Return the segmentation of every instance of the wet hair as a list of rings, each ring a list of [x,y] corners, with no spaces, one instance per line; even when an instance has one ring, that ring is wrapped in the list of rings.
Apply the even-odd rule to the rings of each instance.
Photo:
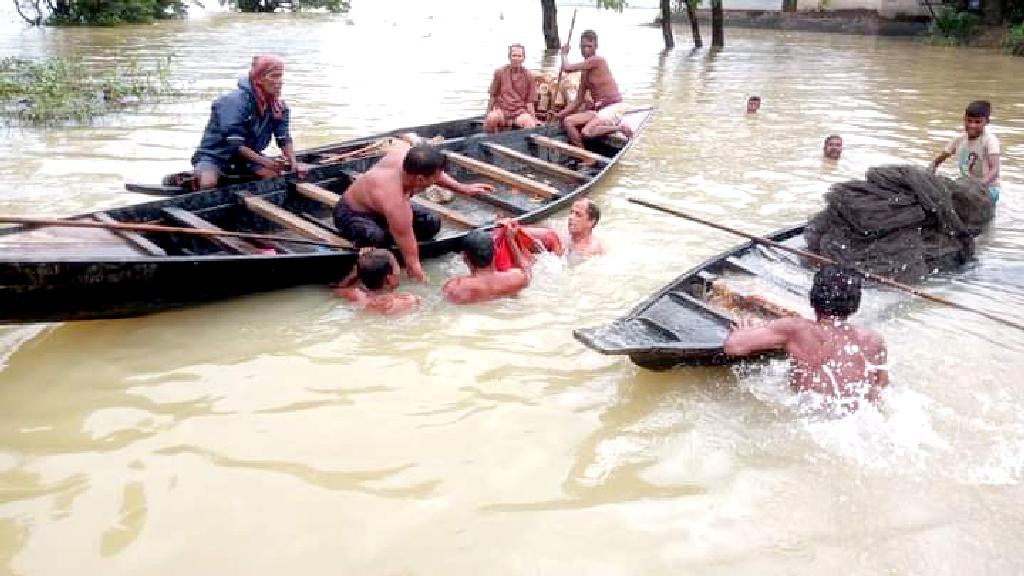
[[[444,169],[446,163],[446,159],[437,148],[428,144],[419,144],[410,148],[406,154],[402,164],[402,169],[405,173],[413,175],[431,176]]]
[[[965,109],[965,116],[969,117],[989,119],[991,112],[991,106],[990,102],[983,100],[972,101]]]
[[[464,254],[471,265],[477,268],[481,268],[489,266],[492,262],[494,257],[494,247],[492,238],[490,234],[482,230],[473,230],[466,234],[462,240],[461,246]]]
[[[856,312],[859,307],[861,294],[861,278],[855,271],[838,265],[826,265],[819,269],[815,275],[810,293],[810,303],[812,307],[818,314],[842,318],[846,318]]]
[[[383,287],[387,278],[392,272],[392,265],[391,260],[387,251],[382,249],[375,249],[359,255],[357,262],[357,273],[360,281],[368,290],[378,290]]]
[[[601,217],[601,212],[598,206],[592,200],[586,199],[586,210],[588,219],[592,221],[595,228]]]
[[[590,40],[597,44],[598,40],[597,34],[593,29],[589,29],[584,31],[581,35],[581,41],[586,40]]]
[[[512,50],[515,48],[519,48],[523,53],[525,57],[525,48],[522,44],[518,43],[515,43],[508,46],[508,55],[511,56]]]
[[[752,101],[761,102],[761,97],[758,95],[753,95],[748,98],[748,102]]]
[[[824,143],[825,147],[832,140],[837,139],[841,141],[842,141],[842,137],[840,135],[836,134],[831,134],[825,138]]]

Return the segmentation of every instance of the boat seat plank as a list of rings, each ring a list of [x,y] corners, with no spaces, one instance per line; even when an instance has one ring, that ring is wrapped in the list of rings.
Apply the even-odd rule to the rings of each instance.
[[[165,207],[161,211],[174,221],[180,224],[197,229],[217,231],[222,231],[222,229],[186,210],[176,207]],[[254,255],[263,253],[262,249],[244,240],[238,238],[219,236],[210,236],[209,239],[213,242],[236,254]]]
[[[122,238],[140,251],[151,256],[167,256],[166,251],[137,232],[121,230],[111,230],[111,232]],[[91,215],[93,219],[104,224],[120,224],[121,222],[113,218],[105,212],[99,212]]]
[[[579,172],[529,155],[507,147],[492,143],[485,142],[481,145],[487,150],[520,162],[541,171],[546,173],[571,179],[581,182],[589,180],[589,176]]]
[[[637,316],[647,322],[655,324],[660,328],[673,334],[678,341],[693,342],[721,343],[720,337],[728,331],[730,320],[723,319],[723,315],[709,311],[706,306],[689,306],[694,302],[700,302],[695,299],[691,302],[683,303],[673,296],[661,298],[653,305]],[[680,293],[684,301],[686,295]]]
[[[539,195],[547,199],[554,199],[562,197],[560,191],[552,186],[513,173],[484,162],[450,151],[442,151],[449,161],[470,171],[486,176],[495,180]]]
[[[243,203],[249,210],[298,234],[311,239],[336,244],[341,247],[352,248],[352,243],[318,225],[308,222],[297,215],[287,211],[276,205],[261,198],[242,194],[241,198]]]
[[[415,204],[435,213],[444,218],[461,226],[469,228],[475,228],[480,226],[481,224],[470,217],[458,211],[418,196],[413,196],[410,200],[411,204]]]
[[[610,163],[612,159],[589,151],[579,147],[544,136],[535,134],[530,136],[531,140],[538,145],[547,148],[559,151],[565,154],[584,160],[592,161],[606,165]]]
[[[341,196],[334,192],[312,183],[296,183],[295,188],[296,192],[307,198],[324,204],[332,208],[335,207],[340,200]]]

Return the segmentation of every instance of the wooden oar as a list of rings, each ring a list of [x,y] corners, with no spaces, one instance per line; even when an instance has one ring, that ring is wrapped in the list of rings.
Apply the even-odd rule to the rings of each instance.
[[[757,243],[790,252],[809,259],[821,264],[841,264],[832,259],[761,237],[749,234],[740,230],[706,220],[679,210],[648,201],[629,196],[630,202],[647,207],[743,237]],[[917,289],[889,278],[853,267],[847,266],[869,280],[904,291],[924,299],[983,316],[1000,323],[1024,331],[1024,325],[1020,324],[997,315],[973,308]]]
[[[33,226],[53,227],[94,228],[100,229],[152,233],[180,234],[202,236],[220,236],[256,240],[277,241],[340,248],[347,247],[336,243],[288,237],[276,235],[219,230],[210,230],[169,226],[153,224],[131,223],[110,223],[37,217],[15,216],[0,216],[0,223],[9,223]]]
[[[550,115],[554,108],[554,104],[557,99],[560,92],[560,85],[561,85],[564,72],[564,68],[561,64],[563,56],[561,54],[561,45],[559,48],[559,57],[560,67],[557,79],[554,93],[551,96],[551,101],[549,113],[547,132],[550,136],[551,119]],[[577,13],[577,9],[574,9],[567,40],[565,45],[569,45],[571,41]],[[566,107],[571,103],[565,102]]]

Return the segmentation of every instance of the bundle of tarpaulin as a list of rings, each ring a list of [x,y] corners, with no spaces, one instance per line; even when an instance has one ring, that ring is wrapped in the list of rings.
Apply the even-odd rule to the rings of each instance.
[[[981,185],[968,179],[955,180],[935,175],[920,167],[906,165],[873,167],[867,171],[865,179],[834,184],[826,195],[827,207],[809,221],[804,236],[811,251],[852,266],[907,282],[917,281],[935,271],[956,269],[974,256],[974,239],[993,217],[995,206]]]

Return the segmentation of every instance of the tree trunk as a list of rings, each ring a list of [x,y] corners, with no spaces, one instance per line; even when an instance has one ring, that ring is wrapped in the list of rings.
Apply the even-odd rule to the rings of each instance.
[[[661,12],[661,25],[666,51],[675,47],[671,21],[671,0],[660,0]]]
[[[712,20],[712,48],[720,48],[724,47],[724,18],[722,0],[711,0]]]
[[[558,29],[557,18],[557,9],[556,0],[541,0],[543,22],[542,25],[546,48],[550,50],[557,49],[561,47]]]
[[[797,0],[782,0],[782,12],[797,12]]]
[[[687,17],[690,23],[694,48],[699,48],[703,46],[699,25],[695,9],[696,0],[684,0],[686,8]]]

